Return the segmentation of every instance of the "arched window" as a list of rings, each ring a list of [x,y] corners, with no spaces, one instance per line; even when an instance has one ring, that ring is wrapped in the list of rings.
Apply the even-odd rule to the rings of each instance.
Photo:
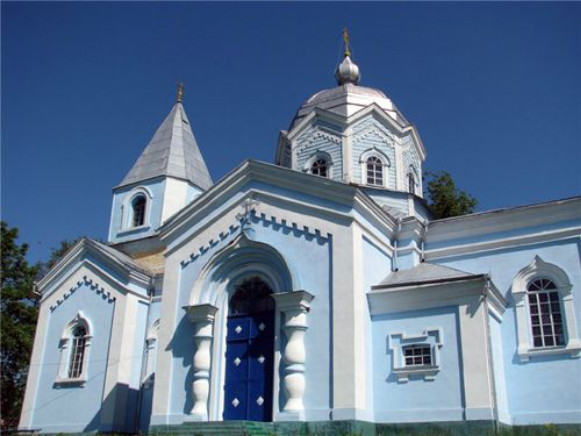
[[[415,194],[415,184],[416,186],[415,178],[412,172],[411,172],[409,173],[408,174],[408,192],[412,194]]]
[[[315,160],[311,166],[311,173],[322,177],[328,177],[328,165],[326,160],[322,158],[320,158]]]
[[[137,195],[133,200],[131,204],[133,213],[132,218],[132,227],[138,227],[144,225],[145,221],[146,199],[144,195]]]
[[[559,293],[555,284],[550,279],[541,278],[530,282],[527,288],[529,308],[531,320],[533,347],[541,347],[564,346],[565,340]]]
[[[235,287],[235,292],[230,301],[229,306],[231,315],[257,313],[274,309],[274,301],[271,297],[272,291],[268,284],[258,277],[254,277],[244,281]]]
[[[573,287],[565,271],[555,265],[544,261],[537,255],[530,264],[519,271],[512,283],[511,291],[515,304],[515,311],[517,330],[517,353],[522,361],[528,361],[532,356],[554,354],[568,354],[572,357],[579,357],[581,353],[581,343],[578,332],[572,291]]]
[[[64,383],[83,384],[87,379],[87,373],[89,349],[91,341],[91,331],[90,322],[79,312],[74,319],[69,322],[65,328],[59,345],[61,353],[59,369],[56,383]]]
[[[68,375],[69,378],[74,379],[79,378],[83,372],[87,337],[87,331],[84,325],[79,325],[74,328],[72,336],[72,344],[71,348]]]
[[[367,184],[377,186],[383,186],[384,182],[383,171],[383,162],[376,156],[370,156],[366,161],[366,176]]]

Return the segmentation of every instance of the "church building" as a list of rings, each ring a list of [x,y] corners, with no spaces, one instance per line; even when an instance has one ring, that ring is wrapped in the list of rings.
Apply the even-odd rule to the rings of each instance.
[[[124,179],[114,188],[107,244],[84,237],[37,285],[42,301],[19,429],[49,433],[92,432],[194,434],[211,427],[233,432],[235,424],[252,434],[252,425],[274,431],[335,428],[330,434],[378,434],[382,426],[437,424],[491,428],[497,425],[581,424],[581,265],[580,261],[581,197],[435,220],[423,200],[422,169],[427,153],[418,131],[381,90],[360,85],[360,72],[346,45],[345,56],[335,72],[336,86],[314,94],[299,107],[287,130],[280,131],[274,164],[246,160],[219,180],[213,182],[183,105],[183,88],[179,87],[175,104]]]

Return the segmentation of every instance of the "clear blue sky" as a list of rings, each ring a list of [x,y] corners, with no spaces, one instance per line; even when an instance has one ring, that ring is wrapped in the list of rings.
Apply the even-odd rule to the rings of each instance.
[[[66,3],[2,3],[2,70],[2,219],[21,230],[21,241],[30,243],[30,261],[45,259],[60,240],[83,235],[106,239],[112,197],[110,189],[121,181],[174,103],[175,82],[182,79],[186,85],[185,106],[206,162],[215,181],[248,157],[272,163],[279,129],[286,129],[301,102],[320,89],[334,86],[333,73],[340,56],[341,30],[347,24],[352,35],[353,58],[360,65],[363,85],[382,89],[418,128],[428,153],[425,169],[450,171],[460,186],[480,200],[479,211],[528,204],[578,195],[581,184],[581,3]]]

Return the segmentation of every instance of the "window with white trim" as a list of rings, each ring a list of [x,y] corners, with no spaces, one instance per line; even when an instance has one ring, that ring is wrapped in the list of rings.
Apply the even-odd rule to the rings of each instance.
[[[534,347],[540,347],[565,346],[565,338],[559,293],[555,284],[550,279],[541,278],[530,282],[527,289],[528,295],[529,310],[531,319],[532,337]]]
[[[366,180],[368,185],[379,186],[383,186],[384,182],[383,167],[383,163],[379,157],[375,156],[369,156],[366,161]]]
[[[87,381],[87,376],[89,353],[89,348],[92,340],[90,323],[80,311],[66,326],[61,337],[59,346],[61,354],[59,368],[56,383],[71,383],[82,384]]]
[[[416,184],[414,175],[411,171],[409,174],[408,172],[408,192],[412,194],[415,194],[415,186]]]
[[[72,336],[72,345],[71,347],[68,377],[72,379],[79,378],[82,374],[86,348],[87,334],[86,327],[82,325],[75,326]]]
[[[443,330],[440,326],[426,329],[415,335],[409,335],[404,332],[395,332],[388,335],[388,347],[392,353],[392,372],[399,383],[406,383],[412,378],[418,378],[428,381],[433,381],[440,370],[440,350],[443,345]]]
[[[568,354],[573,358],[581,357],[581,346],[577,326],[571,281],[565,271],[553,264],[546,262],[537,255],[530,264],[519,271],[512,283],[511,292],[515,305],[515,313],[517,329],[517,354],[523,362],[529,361],[531,357],[542,355]]]

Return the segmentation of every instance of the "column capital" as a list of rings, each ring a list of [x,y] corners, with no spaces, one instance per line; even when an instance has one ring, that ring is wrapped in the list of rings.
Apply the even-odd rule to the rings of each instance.
[[[288,310],[295,310],[300,309],[305,312],[308,312],[310,309],[310,303],[314,298],[314,296],[308,292],[304,290],[298,290],[294,291],[272,294],[271,297],[275,300],[277,308],[285,313]]]
[[[210,304],[197,304],[199,305],[183,306],[183,308],[187,314],[188,318],[192,323],[196,323],[202,321],[214,321],[215,315],[218,309],[218,308]]]

